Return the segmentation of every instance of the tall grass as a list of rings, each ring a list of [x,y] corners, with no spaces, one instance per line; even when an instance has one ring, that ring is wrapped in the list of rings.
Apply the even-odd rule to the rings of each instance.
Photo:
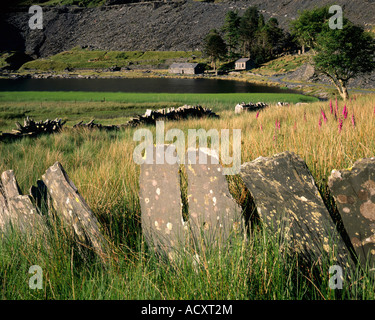
[[[319,272],[302,270],[296,257],[287,255],[281,248],[278,235],[273,235],[257,220],[252,203],[247,191],[237,176],[228,177],[230,190],[237,202],[243,206],[243,214],[251,216],[252,225],[247,235],[238,235],[233,238],[229,249],[206,257],[207,263],[198,263],[187,256],[177,263],[163,261],[154,256],[143,241],[140,224],[140,209],[138,199],[138,186],[139,167],[132,161],[132,152],[136,144],[132,139],[135,129],[126,129],[118,132],[80,131],[66,129],[62,133],[33,139],[25,139],[7,144],[0,144],[0,171],[13,169],[23,192],[27,193],[28,188],[56,161],[60,161],[103,226],[105,233],[117,249],[117,260],[111,261],[105,269],[94,256],[88,261],[82,260],[73,241],[62,236],[58,230],[51,233],[51,251],[34,243],[27,244],[16,234],[0,243],[0,290],[2,299],[374,299],[374,282],[363,269],[353,270],[352,280],[345,282],[343,290],[330,290],[328,284],[330,262],[315,267]],[[327,189],[327,178],[332,170],[350,167],[360,158],[375,156],[374,114],[375,96],[360,96],[347,103],[348,117],[342,118],[343,102],[338,102],[339,114],[331,113],[329,102],[319,102],[308,105],[281,107],[272,106],[260,112],[235,115],[233,111],[222,109],[220,119],[195,119],[165,123],[165,129],[178,128],[186,132],[191,128],[242,129],[242,162],[250,161],[260,156],[269,156],[287,150],[296,152],[306,161],[329,209],[334,210],[331,198]],[[34,291],[28,288],[28,268],[35,264],[40,265],[44,273],[43,289]],[[350,119],[355,115],[355,127]],[[341,115],[342,129],[338,129]],[[59,117],[58,103],[55,113]],[[321,117],[324,110],[326,121]]]

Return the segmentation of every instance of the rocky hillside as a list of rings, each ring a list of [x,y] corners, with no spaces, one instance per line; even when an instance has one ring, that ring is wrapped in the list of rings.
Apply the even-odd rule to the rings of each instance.
[[[297,16],[299,10],[308,9],[326,4],[331,2],[327,0],[255,0],[213,3],[199,2],[190,0],[179,2],[156,2],[110,5],[92,8],[66,7],[44,7],[44,30],[29,30],[28,21],[31,16],[28,12],[28,8],[20,8],[15,12],[2,14],[0,23],[2,38],[0,45],[0,50],[19,50],[35,57],[45,57],[78,46],[91,46],[95,48],[107,50],[176,50],[191,51],[201,49],[202,38],[211,28],[220,28],[223,23],[225,15],[228,10],[238,10],[241,14],[248,6],[257,5],[266,18],[275,17],[280,21],[281,26],[287,28],[289,21]],[[345,13],[352,21],[370,27],[375,26],[375,0],[336,0],[335,3],[342,5]]]

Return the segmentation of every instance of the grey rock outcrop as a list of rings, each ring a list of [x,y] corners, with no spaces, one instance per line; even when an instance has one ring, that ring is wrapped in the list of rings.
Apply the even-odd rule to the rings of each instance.
[[[106,50],[174,50],[193,51],[201,48],[203,38],[213,28],[220,29],[229,10],[237,10],[241,15],[250,5],[256,5],[267,20],[272,17],[278,18],[281,27],[288,29],[290,20],[297,16],[299,10],[310,9],[315,7],[329,4],[328,0],[292,0],[270,1],[254,0],[252,1],[225,1],[218,3],[209,3],[194,1],[183,1],[131,3],[90,8],[70,7],[65,6],[57,7],[43,6],[43,30],[29,30],[28,21],[31,16],[28,12],[28,7],[19,8],[19,12],[3,13],[1,18],[2,40],[0,46],[0,50],[20,50],[34,56],[46,57],[79,45]],[[335,4],[341,5],[347,17],[355,23],[370,27],[375,24],[375,4],[365,0],[337,0]]]
[[[306,81],[315,80],[317,77],[314,66],[308,63],[306,63],[293,72],[289,74],[284,78],[288,80],[301,81]]]

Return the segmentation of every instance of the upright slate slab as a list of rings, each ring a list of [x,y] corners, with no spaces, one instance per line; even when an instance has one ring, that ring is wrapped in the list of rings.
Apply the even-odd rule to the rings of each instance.
[[[35,234],[46,231],[45,219],[38,213],[33,203],[28,195],[21,195],[19,187],[13,170],[7,170],[1,174],[1,185],[0,205],[3,207],[0,210],[2,217],[0,218],[3,231],[6,231],[10,224],[16,229],[29,235]]]
[[[336,228],[314,182],[313,178],[304,161],[293,153],[284,152],[269,158],[261,157],[242,165],[240,174],[252,195],[260,217],[270,227],[273,232],[281,231],[281,236],[287,243],[288,247],[298,253],[300,257],[309,264],[318,261],[324,256],[332,257],[334,263],[338,264],[342,267],[347,267],[352,265],[350,254]]]
[[[10,213],[8,207],[7,199],[6,198],[4,188],[3,188],[1,180],[0,181],[0,230],[4,232],[5,232],[9,225],[11,221],[10,216],[11,218]]]
[[[75,236],[78,242],[93,249],[102,259],[105,262],[110,254],[109,244],[100,231],[100,226],[97,219],[76,187],[67,174],[62,165],[58,161],[54,165],[47,169],[45,174],[42,177],[44,183],[52,200],[52,205],[64,224]]]
[[[232,232],[239,231],[241,227],[241,210],[234,200],[229,192],[228,184],[219,161],[218,154],[210,149],[204,148],[195,149],[189,148],[187,154],[186,168],[188,180],[188,195],[189,221],[193,238],[198,250],[203,248],[214,247],[224,244]],[[205,163],[201,162],[205,159]]]
[[[176,151],[174,145],[161,145],[157,147],[151,146],[146,151],[145,159],[150,151],[152,154],[152,163],[143,163],[140,167],[140,176],[139,180],[140,188],[139,197],[141,209],[141,216],[142,230],[148,245],[161,255],[173,259],[176,253],[183,248],[184,242],[184,224],[182,214],[182,207],[180,186],[179,163],[170,164],[165,161],[159,164],[155,160],[163,155],[169,146],[176,157]]]
[[[367,262],[371,271],[375,271],[375,177],[375,158],[357,160],[351,169],[337,171],[333,170],[328,180],[328,184],[335,201],[352,244],[359,258],[361,264],[365,267]]]

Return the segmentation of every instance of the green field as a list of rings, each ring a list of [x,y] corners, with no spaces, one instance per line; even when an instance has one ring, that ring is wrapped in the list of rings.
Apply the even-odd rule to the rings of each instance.
[[[317,98],[295,94],[203,94],[125,93],[91,92],[0,92],[0,130],[6,131],[14,127],[14,122],[19,121],[28,116],[36,120],[62,118],[68,121],[67,125],[71,125],[81,120],[86,121],[94,118],[103,124],[122,124],[137,114],[142,114],[148,109],[158,109],[168,107],[178,107],[186,104],[191,105],[199,105],[210,108],[215,112],[220,112],[224,110],[234,110],[234,106],[242,101],[249,102],[256,102],[260,101],[275,105],[278,101],[292,103],[317,101]]]
[[[192,61],[202,56],[202,52],[168,51],[114,51],[94,50],[82,49],[77,47],[70,50],[62,52],[46,58],[42,58],[25,63],[21,68],[20,71],[34,70],[41,71],[63,71],[68,68],[71,69],[98,69],[109,68],[113,66],[121,67],[148,66],[157,67],[163,66],[166,62],[170,62],[175,60],[182,59],[185,61]],[[163,67],[168,68],[168,66]]]
[[[221,107],[227,105],[244,101],[247,102],[255,102],[262,101],[267,103],[288,102],[292,103],[303,102],[314,102],[319,100],[314,97],[297,94],[273,93],[226,93],[194,94],[164,93],[139,93],[107,92],[84,92],[74,91],[66,92],[58,91],[54,92],[32,91],[19,91],[15,92],[11,91],[0,92],[0,102],[15,101],[23,102],[30,101],[72,101],[99,102],[103,100],[108,101],[130,103],[174,102],[193,104],[208,104],[212,107],[216,104]]]

